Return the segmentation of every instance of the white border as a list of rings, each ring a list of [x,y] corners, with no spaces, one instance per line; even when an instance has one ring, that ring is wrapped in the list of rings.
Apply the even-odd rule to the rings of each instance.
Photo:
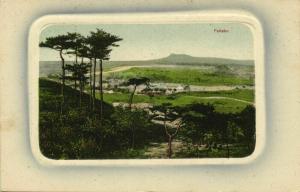
[[[262,27],[258,19],[248,12],[240,11],[230,11],[205,11],[201,12],[157,13],[120,14],[79,14],[73,15],[69,14],[59,15],[50,15],[44,16],[36,20],[32,25],[30,29],[28,41],[28,76],[29,98],[29,112],[30,134],[30,140],[32,152],[37,161],[46,166],[108,166],[142,166],[157,165],[170,166],[203,165],[238,164],[244,164],[252,162],[262,153],[265,146],[266,119],[265,102],[265,81],[264,77],[265,73],[264,64],[264,43]],[[238,22],[246,24],[251,30],[253,34],[254,44],[255,78],[255,94],[256,116],[256,146],[254,152],[249,156],[242,158],[214,158],[192,159],[137,159],[115,160],[55,160],[47,158],[40,152],[39,143],[38,125],[39,105],[38,87],[39,69],[39,37],[42,29],[51,24],[170,24],[174,23],[178,24],[193,23],[219,23],[222,22]]]

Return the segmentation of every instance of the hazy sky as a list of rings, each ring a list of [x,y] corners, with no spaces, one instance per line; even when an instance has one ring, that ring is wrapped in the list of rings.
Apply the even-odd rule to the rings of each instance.
[[[120,42],[118,47],[112,49],[110,60],[144,60],[160,58],[168,56],[170,53],[183,54],[200,57],[214,57],[238,59],[253,59],[253,39],[251,31],[246,25],[238,23],[223,23],[217,24],[202,23],[200,24],[132,24],[88,25],[54,25],[46,28],[41,32],[40,41],[44,40],[48,37],[69,32],[77,32],[83,35],[88,35],[90,31],[95,31],[96,28],[102,29],[107,32],[117,35],[124,40]],[[40,48],[40,60],[60,60],[57,52],[46,48]],[[228,32],[222,33],[214,30],[223,29],[228,30]],[[73,59],[70,57],[69,59],[66,55],[66,60]]]

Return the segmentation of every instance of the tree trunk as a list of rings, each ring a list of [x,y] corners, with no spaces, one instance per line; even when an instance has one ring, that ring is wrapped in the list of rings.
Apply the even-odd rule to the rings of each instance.
[[[80,78],[79,84],[80,92],[80,110],[82,106],[82,96],[84,88],[84,74],[80,74],[81,77]],[[81,64],[80,69],[81,70],[83,63],[83,57],[81,57],[81,63],[80,66]],[[76,55],[77,57],[77,54]]]
[[[168,137],[168,142],[167,157],[170,158],[171,158],[172,154],[172,140],[173,140],[172,136],[168,131],[166,123],[166,119],[167,113],[166,111],[164,114],[164,124],[165,132]]]
[[[95,86],[96,74],[96,63],[97,61],[95,57],[94,59],[94,63],[93,78],[93,105],[92,103],[93,108],[92,108],[94,112],[95,106],[95,88],[96,84]]]
[[[62,99],[61,102],[61,106],[60,112],[61,116],[63,112],[64,98],[64,94],[65,78],[65,63],[64,59],[62,55],[62,50],[63,52],[62,48],[59,53],[60,53],[60,57],[62,62],[62,75],[61,79],[62,77],[61,92]]]
[[[168,153],[168,158],[171,158],[172,154],[172,142],[173,138],[172,135],[169,135],[168,142],[168,151],[167,155]]]
[[[78,62],[77,48],[76,46],[75,51],[75,64],[79,63]]]
[[[133,91],[130,96],[129,103],[129,108],[131,111],[133,99],[137,86],[138,85],[134,85],[134,87]]]
[[[75,53],[75,64],[77,67],[78,61],[77,48],[76,46]],[[75,75],[75,90],[77,90],[77,81],[76,78],[77,78]],[[79,82],[79,89],[80,87],[80,80]],[[76,74],[76,73],[75,72],[75,74]]]
[[[134,149],[135,143],[135,130],[133,124],[132,127],[132,144],[131,148]]]
[[[93,106],[93,95],[91,94],[93,94],[92,79],[92,60],[90,57],[90,78],[89,76],[90,80],[89,82],[90,86],[90,108],[92,112]]]
[[[101,99],[100,106],[100,123],[102,126],[103,114],[103,88],[102,84],[103,78],[102,80],[103,76],[102,77],[103,73],[102,59],[100,59],[100,64],[99,62],[100,66],[100,76],[99,80],[100,92],[100,101]]]
[[[226,146],[227,150],[227,156],[229,159],[230,154],[228,141]]]
[[[176,130],[173,134],[169,133],[166,123],[166,118],[167,112],[165,112],[164,115],[164,125],[166,134],[168,137],[168,148],[167,152],[168,158],[171,158],[173,153],[172,148],[172,142],[176,135],[177,135],[178,131],[179,130],[181,125],[179,124],[177,125]]]
[[[82,80],[80,80],[79,85],[80,90],[79,97],[80,108],[81,110],[82,102],[82,90],[83,88],[82,84]]]
[[[135,143],[135,130],[133,124],[133,118],[131,118],[132,135],[132,146],[131,146],[133,150]],[[131,95],[130,94],[129,105],[129,110],[131,111],[132,104],[134,95],[136,90],[137,84],[136,86],[135,84],[134,89]]]

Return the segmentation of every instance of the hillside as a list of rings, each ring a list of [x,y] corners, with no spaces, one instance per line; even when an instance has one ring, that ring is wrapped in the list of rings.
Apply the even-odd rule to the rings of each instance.
[[[61,84],[57,82],[42,78],[40,78],[39,81],[39,91],[40,99],[39,101],[40,113],[58,112],[60,110],[61,88]],[[79,109],[79,91],[74,89],[73,88],[69,86],[65,86],[64,88],[64,92],[65,98],[64,106],[67,110],[74,109]],[[82,93],[82,108],[85,108],[85,110],[89,110],[90,102],[90,95],[86,93]],[[104,114],[107,115],[112,112],[113,108],[110,104],[104,102],[103,107],[105,112],[108,112]],[[96,99],[95,102],[95,107],[96,111],[99,111],[100,107],[100,100]]]
[[[173,53],[168,56],[167,57],[155,60],[152,60],[158,63],[166,64],[170,63],[175,64],[189,64],[193,63],[202,64],[210,64],[215,65],[213,64],[230,65],[254,65],[254,61],[252,60],[238,60],[222,58],[206,57],[194,57],[189,55],[183,54],[173,54]]]

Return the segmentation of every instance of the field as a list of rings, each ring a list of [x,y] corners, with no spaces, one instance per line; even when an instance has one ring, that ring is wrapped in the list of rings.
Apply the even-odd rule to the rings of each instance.
[[[168,68],[163,68],[158,67],[154,68],[132,68],[128,70],[120,72],[114,73],[111,75],[115,78],[127,79],[135,77],[146,77],[150,78],[151,82],[179,83],[189,85],[204,85],[208,86],[217,85],[253,85],[253,78],[249,77],[250,78],[240,77],[237,75],[225,72],[221,73],[213,71],[205,71],[197,69],[192,68],[188,69]]]
[[[253,90],[233,90],[231,91],[204,92],[202,92],[180,93],[167,96],[163,95],[159,96],[151,97],[144,95],[135,95],[134,98],[133,103],[150,103],[154,105],[158,105],[167,102],[171,103],[174,105],[183,106],[188,104],[197,103],[205,103],[205,104],[209,103],[215,106],[218,112],[230,113],[239,112],[243,109],[248,105],[254,102],[254,94]],[[128,102],[128,98],[130,97],[130,93],[114,93],[108,94],[104,94],[104,101],[111,104],[118,102],[124,102],[124,103]],[[100,98],[99,94],[97,94],[97,98]]]
[[[151,83],[158,83],[161,85],[180,85],[184,86],[189,85],[196,90],[174,93],[168,95],[164,94],[159,94],[151,97],[147,95],[138,93],[134,95],[133,103],[149,103],[153,105],[159,105],[168,102],[175,106],[182,106],[194,103],[213,104],[218,112],[232,113],[242,111],[248,104],[254,104],[254,89],[252,89],[253,83],[253,76],[251,76],[251,67],[247,66],[234,67],[235,71],[233,71],[232,67],[222,66],[205,66],[197,67],[193,66],[188,67],[177,66],[162,67],[159,65],[149,67],[145,66],[133,67],[119,67],[115,70],[111,69],[104,74],[107,79],[116,79],[127,80],[131,78],[138,78],[145,77],[149,78]],[[111,104],[120,102],[127,103],[131,94],[130,91],[123,93],[125,92],[104,93],[104,100]],[[208,87],[212,89],[211,91],[199,90],[207,88]],[[100,98],[98,93],[96,97]]]

